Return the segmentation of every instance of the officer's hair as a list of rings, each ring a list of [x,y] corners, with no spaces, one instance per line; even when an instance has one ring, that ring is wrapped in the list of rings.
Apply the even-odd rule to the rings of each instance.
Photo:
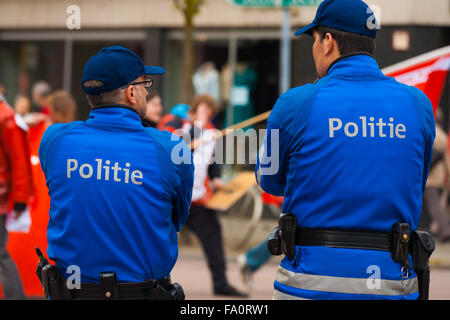
[[[116,103],[121,103],[122,101],[123,90],[119,88],[117,89],[100,94],[96,95],[92,94],[86,94],[86,97],[90,106],[93,107],[105,104]],[[102,86],[105,84],[101,81],[97,80],[86,80],[82,85],[88,88],[97,88]]]
[[[358,34],[334,29],[322,26],[319,26],[314,29],[320,35],[321,43],[327,33],[330,33],[332,37],[336,40],[338,47],[340,55],[345,55],[350,54],[356,52],[366,52],[372,55],[375,53],[376,43],[375,39],[368,36]]]

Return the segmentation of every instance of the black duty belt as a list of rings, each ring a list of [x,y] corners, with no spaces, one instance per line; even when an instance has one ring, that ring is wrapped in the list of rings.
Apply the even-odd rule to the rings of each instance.
[[[113,272],[100,273],[100,283],[82,283],[79,289],[70,289],[69,293],[72,299],[92,300],[105,299],[136,300],[148,299],[151,300],[171,300],[175,298],[175,296],[171,295],[171,290],[175,284],[171,284],[169,277],[155,280],[152,279],[141,282],[123,283],[118,283]]]
[[[339,248],[367,249],[374,250],[391,251],[392,233],[388,232],[365,231],[347,230],[322,229],[306,228],[297,228],[297,231],[295,235],[295,244],[302,246],[323,246]]]
[[[113,281],[107,281],[110,280],[106,278],[100,279],[100,284],[82,283],[79,289],[73,289],[69,290],[72,299],[86,299],[90,300],[105,299],[135,300],[148,299],[153,300],[166,299],[170,299],[168,294],[170,283],[170,279],[166,278],[155,280],[148,280],[143,282],[123,283],[118,283],[111,279]]]

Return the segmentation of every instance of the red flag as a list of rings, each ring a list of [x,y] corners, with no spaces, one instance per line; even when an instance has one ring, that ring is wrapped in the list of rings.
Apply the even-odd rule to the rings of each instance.
[[[435,116],[439,106],[439,102],[447,75],[450,68],[450,46],[447,46],[440,49],[435,50],[418,56],[386,68],[382,70],[387,76],[392,76],[398,81],[405,84],[419,88],[425,93],[430,100],[432,104]]]

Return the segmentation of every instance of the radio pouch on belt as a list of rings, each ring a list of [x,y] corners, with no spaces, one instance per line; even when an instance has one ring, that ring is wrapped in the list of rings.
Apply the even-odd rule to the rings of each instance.
[[[281,250],[289,259],[293,259],[295,256],[295,243],[296,239],[297,221],[296,216],[292,214],[284,214],[279,220],[279,226],[281,242]]]
[[[395,223],[392,228],[392,246],[391,251],[392,259],[397,262],[400,262],[407,272],[409,269],[409,259],[408,255],[409,251],[410,231],[410,226],[406,223]]]
[[[429,292],[430,270],[428,261],[431,255],[435,249],[435,239],[430,233],[423,231],[416,231],[412,233],[411,242],[411,250],[412,260],[415,272],[416,272],[419,284],[419,300],[428,300]]]

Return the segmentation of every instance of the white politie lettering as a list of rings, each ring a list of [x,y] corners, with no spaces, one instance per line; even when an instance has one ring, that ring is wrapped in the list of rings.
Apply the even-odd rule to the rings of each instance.
[[[142,171],[138,170],[131,170],[131,162],[126,162],[124,167],[120,167],[118,162],[114,162],[113,167],[110,160],[105,161],[102,159],[95,159],[95,164],[84,163],[79,166],[78,160],[74,159],[67,159],[66,166],[67,178],[70,179],[77,173],[82,179],[89,179],[93,178],[97,180],[120,182],[127,184],[130,182],[136,185],[142,185],[144,177]]]
[[[405,125],[401,123],[396,124],[394,123],[395,119],[391,116],[388,120],[388,122],[384,122],[383,118],[379,118],[376,123],[374,117],[359,116],[360,122],[348,122],[344,124],[342,120],[338,118],[329,118],[329,137],[334,138],[336,133],[344,127],[344,134],[348,137],[352,138],[359,135],[364,138],[372,138],[376,137],[383,138],[394,138],[405,139],[407,130]]]

